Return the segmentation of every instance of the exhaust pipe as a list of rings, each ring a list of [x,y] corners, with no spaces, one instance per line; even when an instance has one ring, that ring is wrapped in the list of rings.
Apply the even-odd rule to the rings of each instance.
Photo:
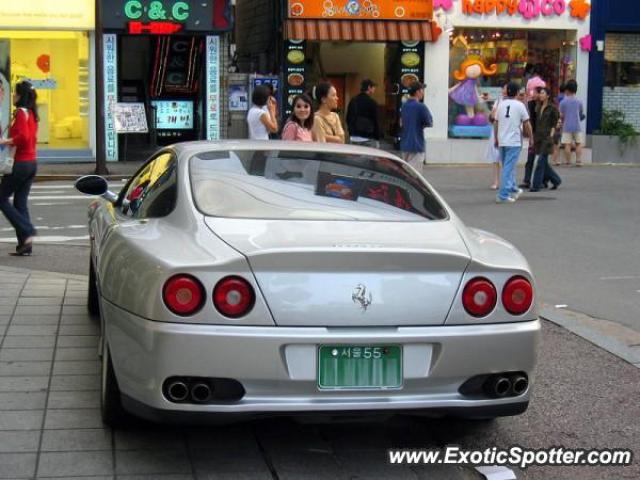
[[[499,397],[503,397],[507,396],[510,392],[512,387],[512,382],[508,377],[502,376],[495,376],[489,383],[489,392],[492,396]]]
[[[512,383],[513,395],[521,395],[527,390],[528,386],[528,380],[526,376],[518,375],[513,378]]]
[[[174,381],[169,384],[167,388],[167,393],[170,400],[175,402],[179,402],[183,401],[187,398],[189,391],[187,386],[184,382],[178,381]]]
[[[210,400],[212,392],[210,386],[206,383],[201,382],[194,384],[191,390],[191,397],[195,402],[200,403],[204,403]]]

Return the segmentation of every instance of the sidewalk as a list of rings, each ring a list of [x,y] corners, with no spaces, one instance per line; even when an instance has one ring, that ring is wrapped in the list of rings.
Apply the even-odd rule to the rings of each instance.
[[[344,426],[326,427],[321,434],[315,426],[298,424],[288,419],[271,419],[214,427],[165,426],[132,421],[127,429],[115,430],[105,427],[100,418],[100,363],[98,355],[99,325],[86,313],[87,280],[84,276],[33,271],[0,266],[0,478],[23,479],[81,478],[86,480],[137,479],[171,480],[216,479],[333,479],[377,476],[391,479],[478,480],[484,477],[472,469],[455,466],[432,465],[424,466],[388,465],[386,449],[394,446],[394,439],[406,437],[406,426],[359,425],[351,429]],[[353,441],[344,446],[345,432]],[[366,434],[355,433],[365,428]]]
[[[84,163],[65,163],[39,164],[36,179],[37,182],[51,181],[74,180],[83,175],[95,174],[96,162]],[[110,174],[105,176],[109,180],[118,180],[129,177],[135,173],[144,162],[141,161],[137,162],[115,162],[106,164]]]

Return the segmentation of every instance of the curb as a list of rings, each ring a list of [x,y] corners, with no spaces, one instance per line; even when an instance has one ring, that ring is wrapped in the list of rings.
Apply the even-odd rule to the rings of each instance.
[[[626,326],[607,320],[590,316],[586,314],[566,309],[560,309],[547,304],[541,308],[540,317],[560,326],[640,369],[640,333]]]

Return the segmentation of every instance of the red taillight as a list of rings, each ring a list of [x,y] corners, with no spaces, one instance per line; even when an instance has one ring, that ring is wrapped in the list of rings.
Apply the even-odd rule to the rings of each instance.
[[[530,309],[533,301],[533,288],[531,284],[525,277],[512,277],[504,286],[502,294],[502,302],[506,310],[513,315],[522,315]]]
[[[185,316],[194,314],[202,307],[205,297],[204,287],[197,279],[188,275],[180,274],[172,277],[165,283],[163,290],[163,299],[167,308],[177,315]]]
[[[463,291],[462,298],[464,308],[469,314],[475,317],[483,317],[489,314],[495,307],[497,300],[497,292],[493,284],[489,280],[479,277],[473,279],[468,282]]]
[[[255,296],[253,288],[247,281],[240,277],[232,276],[224,278],[217,283],[214,289],[213,296],[213,301],[216,308],[220,313],[228,317],[239,317],[248,313],[252,308],[255,302]]]

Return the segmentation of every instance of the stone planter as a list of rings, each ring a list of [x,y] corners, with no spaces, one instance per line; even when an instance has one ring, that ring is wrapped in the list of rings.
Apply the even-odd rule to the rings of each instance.
[[[596,135],[591,136],[592,144],[592,162],[597,164],[608,163],[631,163],[640,164],[640,138],[637,142],[628,144],[623,146],[620,142],[618,136]]]

